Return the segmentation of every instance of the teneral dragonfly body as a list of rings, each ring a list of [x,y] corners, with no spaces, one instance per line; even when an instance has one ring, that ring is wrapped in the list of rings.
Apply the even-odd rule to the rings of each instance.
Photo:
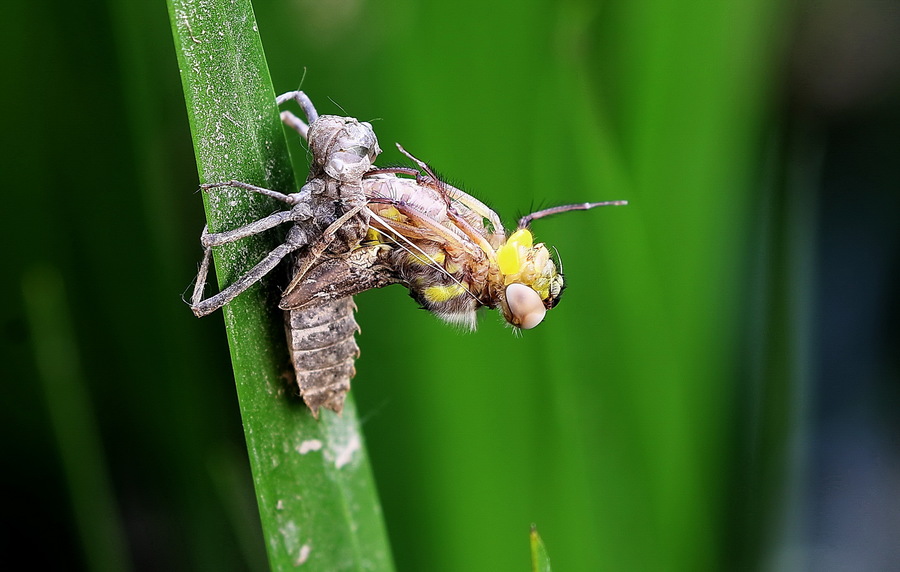
[[[380,149],[370,125],[351,118],[318,115],[306,95],[295,91],[278,97],[279,105],[293,98],[305,110],[309,125],[286,110],[281,118],[309,141],[313,161],[306,184],[298,193],[285,194],[235,181],[205,186],[233,186],[275,197],[292,207],[239,229],[213,235],[204,233],[202,241],[207,250],[192,300],[192,309],[200,317],[224,305],[289,255],[293,260],[293,274],[279,305],[285,311],[289,343],[300,393],[315,416],[321,406],[340,413],[359,350],[353,337],[358,328],[353,317],[353,294],[399,282],[408,288],[412,297],[424,308],[446,321],[474,331],[479,307],[497,308],[514,328],[533,329],[558,302],[565,282],[545,244],[534,243],[529,222],[555,213],[626,203],[622,201],[568,205],[539,211],[522,218],[514,232],[506,232],[497,214],[476,198],[440,180],[428,166],[400,148],[418,167],[377,168],[372,165]],[[201,300],[212,247],[286,223],[293,223],[285,242],[239,280],[215,296]]]

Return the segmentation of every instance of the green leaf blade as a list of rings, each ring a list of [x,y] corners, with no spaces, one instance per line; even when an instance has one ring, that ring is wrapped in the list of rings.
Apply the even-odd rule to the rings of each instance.
[[[546,547],[537,531],[536,525],[532,525],[530,533],[530,543],[532,566],[532,572],[551,572],[551,568],[549,556]]]
[[[308,570],[393,570],[393,565],[377,495],[352,399],[348,399],[341,417],[326,411],[317,422],[284,380],[289,369],[282,316],[264,279],[223,308],[244,429],[269,562],[272,570],[290,570],[301,564]],[[286,192],[294,192],[295,184],[268,70],[250,1],[200,2],[188,0],[169,0],[169,10],[201,182],[217,182],[235,179]],[[235,228],[273,212],[280,206],[272,200],[227,187],[203,194],[210,232]],[[264,257],[278,242],[273,232],[216,248],[214,256],[220,287],[228,284]]]

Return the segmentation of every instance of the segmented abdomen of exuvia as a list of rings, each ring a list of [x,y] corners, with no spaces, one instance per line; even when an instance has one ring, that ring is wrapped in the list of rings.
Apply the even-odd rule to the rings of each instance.
[[[350,296],[338,300],[321,302],[307,308],[285,311],[288,343],[299,389],[304,400],[317,418],[319,406],[340,413],[347,393],[350,388],[350,380],[355,374],[354,362],[360,353],[354,335],[360,330],[353,315],[356,307]]]

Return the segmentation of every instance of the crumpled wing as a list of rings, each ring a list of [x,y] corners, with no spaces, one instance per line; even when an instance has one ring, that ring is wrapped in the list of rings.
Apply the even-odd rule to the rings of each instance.
[[[316,303],[337,300],[371,289],[383,287],[400,281],[399,277],[389,268],[378,262],[379,245],[358,248],[347,254],[334,257],[323,256],[302,276],[295,275],[282,297],[279,307],[285,310],[294,310],[303,308]],[[296,266],[302,266],[304,262],[298,259]]]

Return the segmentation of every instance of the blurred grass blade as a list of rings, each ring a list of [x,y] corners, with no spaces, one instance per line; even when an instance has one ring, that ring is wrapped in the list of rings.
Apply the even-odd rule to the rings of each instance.
[[[530,542],[532,566],[532,572],[551,572],[551,567],[548,553],[544,544],[538,533],[535,525],[532,525],[530,533]]]
[[[382,517],[352,400],[348,399],[341,418],[326,411],[316,423],[300,400],[285,388],[285,372],[289,370],[282,318],[264,285],[258,284],[227,305],[224,314],[249,455],[270,566],[275,570],[290,570],[303,563],[305,570],[392,570],[392,562]],[[237,179],[270,188],[293,191],[296,187],[250,0],[208,2],[169,0],[169,10],[200,177],[203,182]],[[232,189],[203,194],[211,232],[239,226],[280,208],[265,198]],[[276,239],[270,236],[249,239],[217,249],[215,260],[220,286],[231,282],[271,250]]]
[[[90,399],[87,394],[61,277],[54,267],[36,266],[24,274],[22,284],[27,319],[29,324],[39,377],[46,401],[53,433],[57,441],[78,531],[89,570],[110,572],[130,569],[124,530],[120,521],[99,433]]]

